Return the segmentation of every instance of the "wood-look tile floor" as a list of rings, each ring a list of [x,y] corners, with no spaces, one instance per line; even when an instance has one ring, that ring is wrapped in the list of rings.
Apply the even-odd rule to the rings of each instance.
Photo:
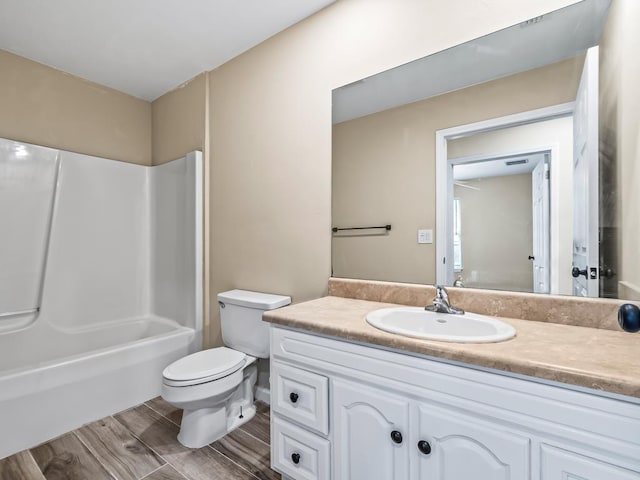
[[[270,418],[268,405],[257,402],[257,412],[254,418],[218,441],[199,449],[190,449],[181,445],[177,440],[182,411],[171,406],[158,397],[136,407],[89,424],[36,447],[0,460],[0,480],[143,480],[201,480],[205,479],[228,480],[280,480],[280,475],[270,469]]]

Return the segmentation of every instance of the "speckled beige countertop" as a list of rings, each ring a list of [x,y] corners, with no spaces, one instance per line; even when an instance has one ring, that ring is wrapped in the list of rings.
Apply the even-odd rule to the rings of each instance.
[[[516,319],[501,318],[516,328],[517,337],[500,343],[472,344],[451,343],[423,340],[387,333],[371,326],[364,320],[367,313],[374,310],[398,305],[346,298],[328,296],[319,299],[297,304],[265,313],[263,319],[271,323],[359,342],[451,360],[570,384],[593,389],[640,398],[640,335],[602,329]]]

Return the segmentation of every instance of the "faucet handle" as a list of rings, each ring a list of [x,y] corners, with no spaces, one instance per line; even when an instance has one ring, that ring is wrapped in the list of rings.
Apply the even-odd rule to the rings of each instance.
[[[434,300],[433,299],[433,304],[425,307],[425,310],[437,312],[442,313],[457,314],[461,314],[461,315],[465,313],[463,309],[450,305],[449,300],[448,293],[445,287],[441,285],[435,285],[436,291],[436,296]]]
[[[444,301],[448,303],[448,292],[447,292],[445,287],[441,285],[435,285],[436,291],[436,298]]]

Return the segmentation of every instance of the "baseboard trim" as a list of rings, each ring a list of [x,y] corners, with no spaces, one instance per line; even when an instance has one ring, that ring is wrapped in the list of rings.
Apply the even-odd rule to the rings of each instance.
[[[256,387],[255,395],[254,396],[256,400],[263,402],[267,404],[270,404],[270,389],[262,386],[257,386],[259,387]]]

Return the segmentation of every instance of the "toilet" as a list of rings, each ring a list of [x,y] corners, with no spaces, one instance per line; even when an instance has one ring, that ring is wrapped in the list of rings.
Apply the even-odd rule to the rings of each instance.
[[[183,445],[192,448],[198,448],[214,442],[255,416],[254,389],[257,379],[257,358],[269,358],[270,353],[268,324],[262,321],[263,312],[291,304],[291,297],[240,290],[232,290],[218,294],[223,342],[225,346],[201,351],[182,358],[169,365],[163,372],[162,398],[169,403],[184,410],[178,440]]]

